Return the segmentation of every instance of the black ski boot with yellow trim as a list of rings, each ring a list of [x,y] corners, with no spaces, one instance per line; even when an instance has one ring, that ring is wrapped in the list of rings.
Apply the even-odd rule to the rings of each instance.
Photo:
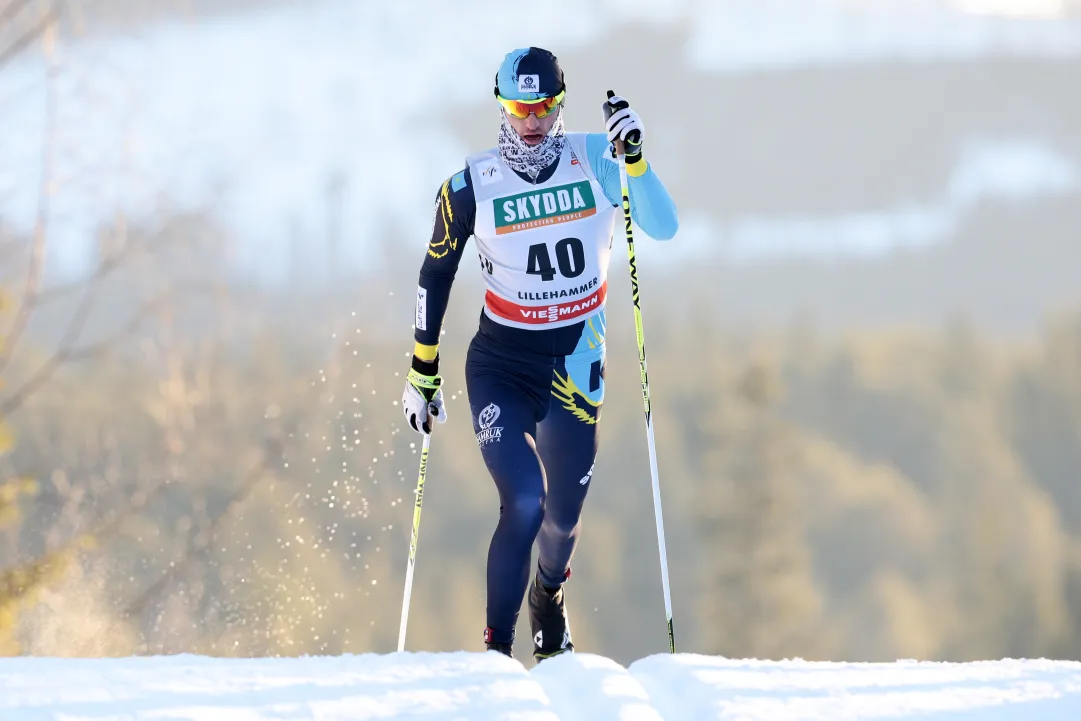
[[[535,661],[539,662],[560,654],[574,651],[569,624],[566,613],[564,589],[562,585],[554,591],[545,588],[536,576],[528,595],[531,631],[533,635]]]

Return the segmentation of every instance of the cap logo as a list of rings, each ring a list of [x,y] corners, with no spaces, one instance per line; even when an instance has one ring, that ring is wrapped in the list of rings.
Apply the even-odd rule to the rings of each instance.
[[[528,75],[520,75],[518,79],[518,91],[524,93],[534,93],[539,92],[539,75],[535,74],[530,74]]]

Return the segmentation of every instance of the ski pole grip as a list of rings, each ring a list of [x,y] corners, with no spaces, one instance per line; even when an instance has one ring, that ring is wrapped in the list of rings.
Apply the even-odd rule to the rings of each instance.
[[[617,154],[625,154],[625,145],[623,140],[617,137],[613,142]],[[607,92],[607,98],[611,98],[615,96],[614,90],[609,89]]]

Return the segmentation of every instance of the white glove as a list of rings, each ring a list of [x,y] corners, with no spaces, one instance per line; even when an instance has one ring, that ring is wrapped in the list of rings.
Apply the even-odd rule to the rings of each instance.
[[[425,375],[411,368],[408,374],[402,397],[403,412],[407,421],[413,430],[426,435],[432,432],[432,418],[444,424],[447,417],[441,387],[442,378],[437,375]]]
[[[641,156],[644,132],[644,126],[638,114],[631,108],[626,100],[609,90],[607,99],[602,106],[605,119],[605,125],[609,142],[613,142],[617,139],[624,141],[626,154],[629,160],[636,159]]]

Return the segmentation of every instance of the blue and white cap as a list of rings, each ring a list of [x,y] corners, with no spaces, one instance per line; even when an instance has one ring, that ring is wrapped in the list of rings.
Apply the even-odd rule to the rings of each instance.
[[[531,101],[554,96],[565,90],[564,75],[556,57],[550,51],[537,47],[517,48],[506,55],[496,74],[494,92],[496,96],[510,100]]]

